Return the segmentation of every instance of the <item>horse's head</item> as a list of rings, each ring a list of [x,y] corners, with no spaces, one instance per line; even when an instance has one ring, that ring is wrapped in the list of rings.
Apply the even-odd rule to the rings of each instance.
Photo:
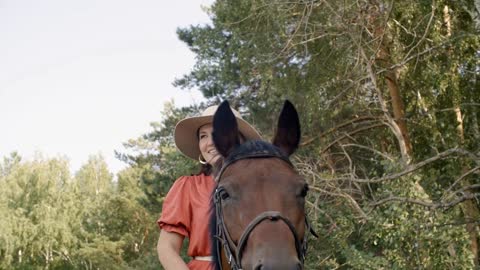
[[[298,147],[300,139],[300,126],[297,112],[292,104],[286,100],[279,118],[277,131],[272,144],[261,141],[248,141],[241,144],[236,121],[227,101],[222,103],[215,114],[213,122],[213,139],[218,152],[223,156],[223,162],[215,174],[217,185],[214,195],[214,210],[212,214],[212,220],[214,251],[218,269],[230,269],[227,263],[231,256],[231,268],[255,270],[280,269],[296,270],[303,269],[303,263],[306,247],[306,232],[309,228],[306,219],[304,205],[308,186],[305,181],[295,170],[288,158]]]

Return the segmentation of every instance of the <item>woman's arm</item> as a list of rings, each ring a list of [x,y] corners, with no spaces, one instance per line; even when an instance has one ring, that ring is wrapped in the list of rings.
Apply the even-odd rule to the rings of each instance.
[[[180,250],[183,244],[184,236],[176,233],[167,231],[161,230],[160,235],[157,246],[157,251],[160,262],[165,270],[188,270],[188,267],[180,256]]]

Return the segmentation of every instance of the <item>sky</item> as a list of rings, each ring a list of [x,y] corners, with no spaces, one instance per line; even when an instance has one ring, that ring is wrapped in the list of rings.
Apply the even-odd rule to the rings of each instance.
[[[70,162],[71,172],[75,173],[88,159],[90,155],[102,154],[113,174],[127,166],[114,157],[114,150],[124,151],[122,143],[151,131],[150,123],[160,121],[164,103],[173,100],[176,106],[184,106],[202,101],[201,93],[195,89],[191,91],[178,89],[172,86],[173,80],[189,72],[194,64],[194,54],[177,38],[175,30],[179,27],[209,23],[209,17],[202,8],[210,5],[214,0],[180,0],[170,1],[148,0],[0,0],[0,159],[16,150],[24,160],[32,160],[37,156],[48,158],[67,157]]]

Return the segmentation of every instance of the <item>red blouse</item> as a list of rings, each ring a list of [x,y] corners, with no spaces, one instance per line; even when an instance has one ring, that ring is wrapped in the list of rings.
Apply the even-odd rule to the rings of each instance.
[[[196,176],[183,176],[176,180],[165,198],[161,215],[157,222],[160,228],[165,231],[177,233],[189,238],[188,255],[192,257],[199,256],[211,256],[211,245],[209,237],[209,230],[210,204],[211,194],[215,186],[215,183],[212,177],[203,174]],[[187,264],[190,270],[213,270],[214,268],[212,263],[208,261],[192,260]]]

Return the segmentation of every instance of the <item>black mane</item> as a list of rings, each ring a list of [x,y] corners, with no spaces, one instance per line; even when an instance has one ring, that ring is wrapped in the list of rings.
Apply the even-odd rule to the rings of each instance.
[[[220,159],[214,167],[213,172],[213,177],[217,178],[219,173],[223,172],[224,167],[229,165],[241,159],[248,158],[259,158],[274,157],[279,158],[290,164],[291,163],[287,155],[278,147],[265,141],[259,140],[250,140],[240,145],[233,150],[228,157],[224,159]],[[216,188],[219,185],[217,181],[216,186],[211,195],[209,227],[209,236],[212,244],[212,248],[211,252],[213,257],[213,262],[215,266],[215,270],[220,270],[221,257],[220,259],[216,251],[223,249],[219,240],[215,237],[217,234],[216,221],[216,215],[214,201],[214,196]]]

